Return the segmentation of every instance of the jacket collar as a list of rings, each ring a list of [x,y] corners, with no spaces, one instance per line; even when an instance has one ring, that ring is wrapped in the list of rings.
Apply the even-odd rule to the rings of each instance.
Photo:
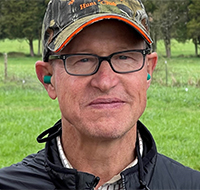
[[[44,132],[38,136],[38,142],[42,142],[46,141],[45,152],[45,166],[47,170],[49,175],[57,188],[60,189],[80,190],[89,189],[94,189],[100,179],[89,173],[80,172],[74,169],[68,169],[63,167],[59,157],[59,154],[57,148],[56,140],[55,136],[61,135],[62,132],[61,127],[61,120],[59,120],[53,127]],[[142,184],[143,182],[147,185],[149,184],[155,164],[157,149],[156,151],[156,146],[152,136],[145,126],[138,120],[137,127],[143,140],[144,148],[144,153],[142,158],[142,168],[139,167],[139,164],[122,172],[121,175],[124,187],[124,189],[141,189],[141,180],[139,176],[143,175]],[[48,133],[48,137],[42,138],[47,135]]]
[[[143,124],[139,121],[138,120],[137,127],[139,131],[143,140],[143,147],[144,149],[143,154],[144,152],[142,159],[138,153],[138,164],[134,167],[128,169],[121,173],[122,178],[124,182],[124,187],[127,187],[124,189],[144,189],[149,190],[148,186],[149,186],[154,169],[156,161],[157,156],[157,152],[155,142],[151,134]]]

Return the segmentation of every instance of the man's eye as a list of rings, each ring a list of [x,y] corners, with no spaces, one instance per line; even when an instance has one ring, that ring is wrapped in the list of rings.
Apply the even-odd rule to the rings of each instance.
[[[88,62],[90,60],[88,58],[84,58],[78,61],[79,62]]]
[[[128,59],[128,57],[124,55],[120,55],[119,58],[120,59],[124,60],[127,59]]]
[[[83,58],[85,57],[82,58],[81,56],[81,58],[73,60],[72,63],[73,61],[73,65],[78,65],[76,66],[84,64],[84,65],[88,64],[87,65],[93,64],[95,61],[95,59],[93,58],[87,57]]]

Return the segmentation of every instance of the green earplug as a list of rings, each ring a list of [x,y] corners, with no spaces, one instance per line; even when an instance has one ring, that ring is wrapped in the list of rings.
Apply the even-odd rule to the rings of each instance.
[[[51,84],[51,76],[46,76],[48,75],[44,76],[44,81],[43,79],[44,83],[49,84]]]
[[[147,79],[148,80],[152,79],[151,78],[151,76],[148,72]]]

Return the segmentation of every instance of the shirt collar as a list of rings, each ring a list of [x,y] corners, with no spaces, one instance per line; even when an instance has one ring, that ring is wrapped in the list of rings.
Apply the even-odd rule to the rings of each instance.
[[[56,137],[57,143],[57,145],[59,153],[60,158],[63,165],[63,167],[70,169],[73,169],[72,165],[70,163],[66,157],[64,152],[63,149],[61,142],[60,136],[58,136]],[[106,184],[110,184],[114,183],[119,180],[121,179],[120,173],[125,170],[134,166],[138,163],[138,161],[137,156],[133,162],[132,162],[126,167],[118,174],[113,177],[112,179],[105,183]],[[141,137],[139,132],[138,131],[139,144],[139,148],[141,156],[142,156],[143,152],[143,141]]]

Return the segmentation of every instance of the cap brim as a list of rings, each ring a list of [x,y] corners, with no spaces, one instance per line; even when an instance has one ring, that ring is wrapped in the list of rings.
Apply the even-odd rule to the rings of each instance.
[[[128,24],[134,28],[144,39],[150,46],[153,42],[152,40],[146,31],[134,21],[115,14],[97,14],[95,15],[91,15],[75,21],[75,22],[71,24],[67,27],[61,32],[59,34],[48,46],[51,51],[56,53],[61,51],[73,38],[75,36],[82,30],[87,26],[88,26],[96,22],[106,19],[114,19],[122,21]]]

